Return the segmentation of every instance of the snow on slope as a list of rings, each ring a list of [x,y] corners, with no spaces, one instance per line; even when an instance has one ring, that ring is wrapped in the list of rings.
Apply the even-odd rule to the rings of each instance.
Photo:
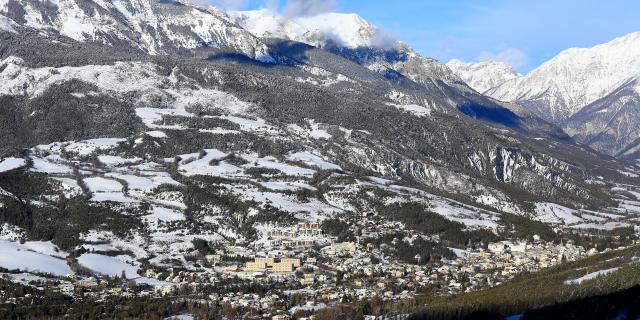
[[[4,16],[1,16],[0,14],[0,31],[16,32],[15,27],[16,27],[16,23],[12,20]]]
[[[461,90],[470,90],[465,86],[459,86],[463,82],[450,69],[436,60],[422,57],[409,47],[380,28],[368,22],[356,14],[338,13],[325,13],[308,17],[296,18],[288,20],[269,10],[230,12],[229,14],[236,22],[258,37],[269,37],[280,38],[305,43],[313,46],[329,48],[366,67],[370,70],[389,78],[406,77],[411,80],[426,87],[433,92],[439,92],[443,90],[442,83],[456,87]]]
[[[490,89],[497,87],[508,81],[521,77],[513,67],[507,63],[495,61],[487,61],[472,63],[466,63],[459,60],[456,59],[449,61],[446,65],[472,88],[480,93],[483,93]]]
[[[139,263],[132,257],[124,255],[113,257],[97,254],[84,254],[78,257],[78,262],[85,267],[87,267],[95,273],[104,275],[115,276],[120,276],[123,271],[128,279],[138,278]]]
[[[326,161],[320,157],[307,151],[302,151],[304,152],[299,152],[291,154],[292,155],[287,156],[287,159],[297,161],[301,161],[309,165],[316,166],[323,170],[343,170],[340,166]]]
[[[26,165],[26,161],[24,159],[14,158],[6,158],[0,160],[0,173],[16,169],[22,167]]]
[[[160,54],[185,49],[205,48],[231,50],[264,62],[274,62],[266,45],[247,31],[233,23],[223,11],[212,7],[197,6],[181,2],[174,2],[151,0],[104,1],[100,0],[83,1],[79,0],[61,0],[53,2],[48,6],[42,6],[38,0],[17,0],[16,4],[25,12],[19,19],[24,21],[24,25],[42,30],[54,30],[74,40],[85,42],[96,42],[116,46],[126,44],[150,54]],[[9,10],[9,6],[0,6],[0,15],[13,16],[16,10]]]
[[[563,223],[567,224],[578,223],[583,221],[580,217],[576,216],[577,210],[576,210],[552,203],[536,203],[536,216],[538,220],[547,223]]]
[[[67,264],[65,260],[52,256],[51,246],[42,245],[42,243],[37,243],[30,246],[4,240],[0,240],[0,266],[9,270],[16,269],[27,271],[49,273],[59,276],[65,276],[73,273]]]
[[[376,46],[375,39],[379,34],[377,28],[366,21],[356,14],[332,13],[325,13],[316,16],[306,17],[296,19],[295,22],[307,30],[314,30],[320,33],[328,40],[332,40],[341,46],[352,48],[371,46]]]
[[[605,96],[618,87],[624,82],[640,74],[640,32],[635,32],[615,39],[610,42],[589,48],[573,48],[566,50],[523,77],[514,79],[488,91],[485,93],[499,100],[517,102],[532,107],[537,114],[548,120],[561,122],[596,100]]]
[[[306,30],[304,28],[293,21],[289,21],[283,18],[273,11],[268,9],[260,9],[262,10],[244,11],[233,11],[228,13],[234,21],[253,34],[259,37],[289,39],[304,42]]]
[[[75,79],[94,84],[104,90],[120,92],[129,92],[139,90],[150,90],[160,86],[160,81],[155,77],[144,76],[146,72],[155,72],[156,66],[147,63],[125,62],[119,62],[112,65],[91,65],[79,67],[64,67],[54,68],[50,67],[28,68],[22,59],[10,56],[0,62],[2,69],[0,73],[0,80],[3,84],[0,88],[0,94],[7,95],[18,95],[37,96],[43,93],[50,87],[56,84]]]
[[[609,274],[617,271],[619,269],[617,268],[612,268],[610,269],[602,270],[591,273],[579,278],[565,281],[564,283],[570,285],[577,285],[582,284],[582,282],[594,279],[599,276],[601,276]]]
[[[413,104],[401,105],[403,104],[387,104],[389,105],[410,113],[420,117],[421,116],[426,116],[430,115],[431,111],[431,109],[419,105]]]
[[[140,99],[139,103],[145,105],[158,98],[172,102],[173,109],[147,108],[139,108],[135,110],[150,128],[164,128],[153,124],[157,121],[162,119],[162,115],[167,114],[190,116],[183,108],[188,106],[197,105],[226,110],[231,113],[245,113],[251,108],[251,104],[241,101],[234,96],[219,90],[202,88],[196,85],[183,86],[181,81],[177,79],[173,73],[169,76],[161,75],[157,65],[144,62],[118,62],[111,65],[91,65],[76,67],[52,67],[30,68],[22,59],[12,56],[0,61],[0,95],[9,95],[13,96],[24,95],[30,97],[41,95],[52,86],[73,80],[78,80],[95,85],[105,92],[113,92],[121,94],[134,92],[139,93]],[[157,100],[152,103],[157,107]]]

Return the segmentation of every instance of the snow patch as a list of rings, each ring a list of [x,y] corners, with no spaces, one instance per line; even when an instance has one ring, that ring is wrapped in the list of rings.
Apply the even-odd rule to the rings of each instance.
[[[14,21],[2,15],[0,15],[0,31],[5,31],[14,33],[18,32],[14,29],[17,25]]]
[[[325,130],[320,128],[319,124],[315,123],[315,121],[313,120],[307,120],[310,125],[312,130],[310,131],[309,136],[313,138],[318,140],[322,139],[326,139],[328,140],[332,138],[332,135],[330,134]]]
[[[582,277],[575,279],[565,281],[564,283],[568,285],[579,285],[583,283],[584,281],[588,281],[594,279],[599,276],[602,276],[616,272],[619,268],[612,268],[610,269],[602,270],[590,273]]]
[[[293,182],[277,182],[271,181],[269,182],[260,182],[259,184],[264,187],[276,191],[294,191],[304,189],[315,191],[318,189],[309,185],[305,183]]]
[[[26,161],[24,159],[16,158],[6,158],[1,161],[0,162],[0,173],[16,169],[22,167],[26,165]]]
[[[248,168],[255,167],[265,168],[278,170],[288,175],[299,176],[312,176],[317,171],[310,169],[302,168],[295,166],[290,165],[280,162],[274,157],[269,156],[260,158],[254,155],[243,155],[242,157],[251,163],[244,166]]]
[[[266,121],[260,118],[258,118],[255,120],[234,116],[226,115],[228,116],[222,116],[218,118],[227,120],[240,126],[241,130],[246,131],[261,131],[265,130],[269,131],[274,129],[274,127],[266,123]]]
[[[583,219],[575,215],[579,211],[552,203],[536,203],[536,219],[540,221],[545,223],[566,224],[573,224],[583,222]]]
[[[167,208],[154,206],[150,215],[145,216],[145,219],[154,219],[159,221],[168,222],[177,221],[181,221],[186,219],[184,215],[178,211]]]
[[[53,174],[69,174],[73,173],[73,169],[67,165],[59,164],[53,162],[46,159],[41,158],[37,157],[32,157],[31,159],[33,163],[33,168],[32,166],[31,171],[35,172]]]
[[[82,156],[87,156],[94,152],[98,151],[102,151],[112,149],[118,146],[118,144],[122,143],[126,141],[126,139],[120,138],[100,138],[98,139],[93,139],[76,142],[74,142],[64,147],[65,151],[76,153]]]
[[[145,134],[151,137],[158,138],[167,138],[167,134],[165,132],[161,131],[149,131],[145,133]]]
[[[168,125],[160,124],[162,121],[164,116],[173,116],[190,117],[194,117],[195,115],[186,111],[184,108],[171,109],[153,108],[136,108],[135,111],[138,117],[142,119],[143,123],[149,128],[154,129],[181,130],[188,129],[184,126],[180,125]],[[163,136],[166,137],[166,134]]]
[[[60,259],[44,253],[36,252],[36,250],[43,252],[50,253],[52,246],[42,243],[32,243],[29,245],[22,245],[18,243],[4,240],[0,240],[0,266],[9,270],[16,269],[33,272],[51,273],[57,276],[64,276],[73,274],[73,272],[63,259]]]
[[[122,255],[113,257],[97,254],[92,254],[90,253],[81,255],[78,259],[79,264],[89,269],[96,274],[112,276],[120,276],[123,271],[125,272],[127,279],[134,279],[140,277],[137,273],[139,269],[139,263],[133,258],[127,255]]]
[[[387,104],[394,107],[400,110],[405,111],[420,117],[425,116],[429,116],[430,114],[430,109],[427,108],[419,105],[413,104],[401,105],[403,104]]]
[[[119,156],[101,155],[102,156],[98,156],[98,160],[102,163],[109,166],[119,166],[133,164],[134,164],[143,160],[142,159],[137,157],[133,158],[124,158]]]
[[[341,171],[342,169],[341,167],[335,164],[326,161],[319,156],[316,155],[309,152],[304,151],[302,152],[298,152],[291,154],[287,157],[288,160],[305,162],[305,164],[315,166],[323,170],[336,170]]]
[[[53,180],[60,182],[61,187],[65,195],[65,197],[70,198],[82,194],[82,190],[75,179],[67,178],[63,177],[59,178],[60,177],[54,177]]]

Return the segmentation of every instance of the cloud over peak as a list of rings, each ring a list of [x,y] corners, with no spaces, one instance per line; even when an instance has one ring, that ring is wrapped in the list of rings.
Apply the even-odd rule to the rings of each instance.
[[[285,6],[283,10],[283,16],[290,19],[293,18],[314,16],[320,14],[329,12],[333,12],[337,10],[338,6],[337,0],[289,0]]]
[[[509,47],[506,43],[502,43],[504,44],[499,45],[496,51],[485,51],[481,52],[477,60],[482,61],[486,61],[490,60],[502,62],[506,63],[510,65],[516,69],[520,69],[529,65],[529,57],[527,53],[521,49]]]

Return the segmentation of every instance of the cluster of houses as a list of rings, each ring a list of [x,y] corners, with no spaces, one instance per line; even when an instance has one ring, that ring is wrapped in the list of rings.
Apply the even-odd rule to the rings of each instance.
[[[597,254],[597,250],[593,249],[587,251],[583,248],[570,243],[556,245],[552,243],[540,242],[531,243],[503,241],[489,244],[487,250],[482,249],[476,250],[468,250],[462,253],[458,259],[446,260],[434,265],[430,272],[429,278],[431,283],[437,283],[441,285],[441,294],[452,294],[462,291],[473,291],[500,284],[511,279],[522,272],[533,272],[568,261],[574,261],[589,255]]]
[[[542,241],[536,236],[533,242],[505,241],[490,243],[483,248],[454,250],[458,258],[426,262],[404,263],[386,255],[387,251],[370,243],[365,246],[357,242],[335,242],[335,239],[322,234],[320,225],[316,223],[301,223],[290,229],[274,229],[266,231],[266,241],[255,247],[226,246],[222,251],[204,257],[207,267],[196,271],[157,272],[146,270],[145,279],[157,280],[155,284],[139,286],[134,290],[124,281],[116,285],[99,277],[80,277],[56,282],[56,290],[77,297],[79,287],[84,294],[96,297],[136,295],[165,296],[196,294],[205,286],[210,288],[230,283],[281,283],[280,289],[271,291],[264,295],[249,294],[243,291],[211,294],[206,298],[212,301],[240,308],[254,308],[258,310],[270,310],[279,317],[287,318],[302,306],[291,305],[291,295],[302,296],[303,307],[312,309],[360,299],[377,297],[385,301],[399,301],[430,290],[429,294],[448,295],[479,290],[505,282],[520,273],[533,271],[596,254],[596,249],[588,250],[570,243],[556,244]]]
[[[303,250],[310,249],[317,245],[322,243],[325,238],[322,235],[321,227],[319,223],[298,223],[296,228],[274,229],[267,231],[266,248],[280,248],[288,250]]]

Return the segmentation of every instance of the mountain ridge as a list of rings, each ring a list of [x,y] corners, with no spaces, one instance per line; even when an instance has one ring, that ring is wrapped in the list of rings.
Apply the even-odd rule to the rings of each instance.
[[[458,75],[468,84],[474,89],[480,93],[484,93],[489,90],[499,86],[510,80],[517,78],[522,77],[512,66],[504,62],[490,61],[486,61],[474,63],[466,63],[457,59],[453,59],[446,64],[452,71]]]
[[[631,143],[639,137],[638,122],[636,113],[639,89],[629,83],[637,83],[637,79],[640,75],[640,32],[634,32],[590,48],[569,48],[527,74],[498,84],[483,93],[499,100],[504,100],[520,104],[533,113],[561,127],[579,142],[586,144],[601,152],[627,159],[619,152],[629,148]],[[472,67],[479,68],[478,64],[468,64],[466,69],[456,68],[454,63],[452,70],[460,75],[464,75],[470,83],[479,82],[494,83],[507,74],[495,68],[493,74],[482,73],[478,71],[472,72]],[[611,112],[606,114],[609,105]]]
[[[640,74],[640,32],[635,32],[612,40],[606,43],[589,48],[571,48],[563,51],[523,77],[501,85],[485,93],[497,99],[523,103],[538,112],[542,116],[557,122],[563,121],[583,107],[601,97],[609,93],[623,82]],[[540,109],[536,110],[537,103]]]
[[[43,31],[54,30],[77,41],[86,42],[95,42],[115,46],[129,45],[149,54],[163,54],[193,49],[212,50],[235,50],[255,59],[265,62],[273,62],[273,58],[269,54],[266,45],[247,31],[234,24],[224,11],[210,7],[201,7],[188,5],[181,2],[168,2],[149,0],[136,0],[111,2],[64,0],[56,4],[27,0],[10,0],[5,3],[4,8],[0,7],[0,13],[17,23]]]

